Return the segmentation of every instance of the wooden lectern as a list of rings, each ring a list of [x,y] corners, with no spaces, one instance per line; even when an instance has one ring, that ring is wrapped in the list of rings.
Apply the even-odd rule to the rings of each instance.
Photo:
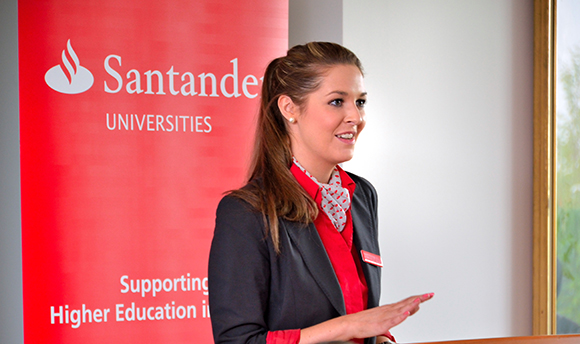
[[[534,336],[516,337],[494,338],[482,339],[462,340],[448,341],[424,343],[416,343],[419,344],[580,344],[580,334],[575,334],[573,335],[550,335]]]

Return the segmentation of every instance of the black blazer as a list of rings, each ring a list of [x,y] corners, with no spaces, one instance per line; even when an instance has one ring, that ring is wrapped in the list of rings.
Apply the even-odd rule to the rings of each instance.
[[[280,219],[280,254],[276,254],[271,239],[266,235],[262,214],[256,211],[248,203],[231,196],[224,196],[217,209],[215,230],[209,260],[209,301],[214,339],[215,343],[266,343],[267,331],[306,328],[346,313],[342,292],[330,261],[314,224],[307,225]],[[358,251],[363,250],[379,255],[376,190],[364,178],[348,173],[357,185],[350,204],[354,233],[354,244]],[[368,308],[377,307],[380,295],[380,268],[360,260],[368,287]],[[375,338],[368,338],[364,344],[375,343]]]

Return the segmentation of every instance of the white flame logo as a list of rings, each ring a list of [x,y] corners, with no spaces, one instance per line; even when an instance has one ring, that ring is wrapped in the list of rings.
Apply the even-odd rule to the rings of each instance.
[[[56,91],[67,94],[77,94],[87,91],[93,84],[94,78],[91,72],[84,67],[80,66],[78,57],[72,47],[69,39],[67,42],[67,49],[62,51],[62,62],[48,70],[45,76],[45,80],[48,86]]]

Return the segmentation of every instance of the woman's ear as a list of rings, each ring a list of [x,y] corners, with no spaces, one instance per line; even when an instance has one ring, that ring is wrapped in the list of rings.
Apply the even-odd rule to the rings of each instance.
[[[298,106],[294,103],[290,97],[286,95],[281,95],[278,99],[277,105],[281,113],[285,118],[285,119],[291,123],[295,123],[296,119],[299,114],[299,110]]]

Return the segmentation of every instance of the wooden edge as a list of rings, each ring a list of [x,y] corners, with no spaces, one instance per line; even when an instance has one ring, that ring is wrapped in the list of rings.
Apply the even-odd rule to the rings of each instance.
[[[575,334],[573,335],[549,335],[535,336],[515,337],[493,338],[480,339],[460,340],[436,342],[422,343],[420,344],[576,344],[580,343],[580,334]]]
[[[533,224],[534,230],[533,251],[533,335],[543,335],[555,333],[554,271],[554,220],[552,203],[554,186],[553,179],[553,156],[554,152],[553,133],[553,74],[554,60],[553,55],[554,49],[554,0],[534,0],[534,185]]]

